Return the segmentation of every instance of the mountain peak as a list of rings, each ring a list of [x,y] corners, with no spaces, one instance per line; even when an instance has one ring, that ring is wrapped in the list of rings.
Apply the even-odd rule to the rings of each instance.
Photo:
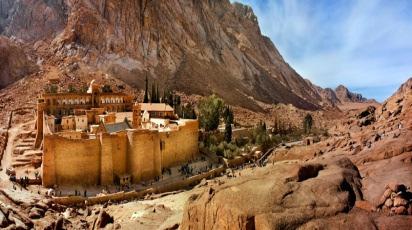
[[[342,85],[338,85],[340,86],[336,87],[335,92],[337,97],[342,103],[345,102],[364,102],[368,100],[361,95],[362,94],[351,92],[346,86]]]

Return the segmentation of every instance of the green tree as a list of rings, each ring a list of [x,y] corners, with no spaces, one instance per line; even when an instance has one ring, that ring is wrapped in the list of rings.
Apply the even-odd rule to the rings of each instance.
[[[220,116],[224,108],[224,103],[222,99],[213,94],[211,96],[204,98],[199,102],[198,109],[199,114],[198,115],[200,123],[200,126],[206,130],[204,131],[212,131],[217,129],[219,125],[219,122]]]
[[[50,84],[44,87],[45,94],[46,93],[50,93],[54,94],[58,92],[58,86],[54,84]]]
[[[148,80],[147,75],[146,73],[145,84],[145,89],[144,98],[143,102],[145,103],[148,103],[149,102],[148,91]]]
[[[105,84],[102,88],[102,92],[106,93],[110,93],[114,91],[112,90],[110,85]]]
[[[168,91],[167,94],[167,102],[170,106],[174,107],[174,96],[172,92],[170,91]]]
[[[313,119],[311,115],[309,114],[307,114],[304,119],[303,124],[303,126],[305,133],[310,133],[312,129],[313,121]]]
[[[71,83],[68,87],[68,92],[71,93],[75,93],[76,91],[76,89]]]
[[[150,99],[150,103],[155,103],[156,99],[156,92],[155,83],[153,83],[151,89],[152,87],[151,92]]]
[[[225,106],[224,110],[223,111],[223,117],[226,123],[227,122],[231,124],[235,123],[234,122],[234,117],[233,112],[230,106]]]

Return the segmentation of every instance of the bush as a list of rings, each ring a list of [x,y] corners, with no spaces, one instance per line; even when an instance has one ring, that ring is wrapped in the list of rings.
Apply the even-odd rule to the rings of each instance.
[[[228,159],[233,159],[234,157],[234,156],[231,150],[227,149],[225,150],[224,151],[223,156]]]
[[[239,137],[241,138],[237,138],[234,140],[235,144],[239,147],[242,147],[246,145],[248,143],[249,139],[244,137]]]
[[[216,145],[213,144],[209,146],[209,152],[212,154],[217,154],[217,151],[218,149]]]

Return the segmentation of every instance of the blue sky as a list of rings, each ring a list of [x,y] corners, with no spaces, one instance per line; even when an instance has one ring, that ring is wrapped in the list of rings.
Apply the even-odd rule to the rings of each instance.
[[[412,76],[412,0],[406,0],[284,0],[237,0],[237,1],[251,6],[257,16],[262,33],[270,38],[288,63],[305,78],[309,79],[314,83],[323,87],[335,87],[340,84],[347,86],[350,90],[362,93],[364,96],[382,101],[388,97],[407,79]]]

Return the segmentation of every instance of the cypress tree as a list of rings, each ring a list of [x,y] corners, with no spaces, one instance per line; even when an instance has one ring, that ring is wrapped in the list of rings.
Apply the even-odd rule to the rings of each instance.
[[[145,85],[145,89],[144,98],[143,102],[146,103],[150,102],[149,101],[148,94],[148,81],[147,76],[146,74]]]
[[[157,84],[156,87],[156,103],[160,103],[159,87]]]
[[[224,138],[227,143],[230,143],[232,140],[232,127],[230,123],[228,122],[226,123],[225,124],[225,129]]]
[[[155,103],[156,98],[155,83],[153,83],[152,86],[150,98],[150,102],[153,103]]]
[[[161,102],[167,104],[166,90],[163,91],[163,96]]]

